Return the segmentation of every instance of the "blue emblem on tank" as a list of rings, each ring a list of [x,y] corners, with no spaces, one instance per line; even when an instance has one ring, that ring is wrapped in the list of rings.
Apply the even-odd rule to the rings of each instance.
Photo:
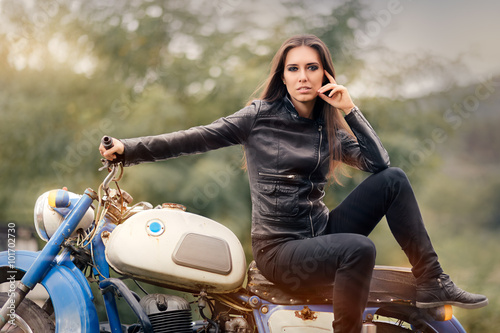
[[[159,236],[165,231],[165,227],[162,221],[158,220],[159,219],[149,220],[146,226],[146,230],[149,235],[154,236]]]

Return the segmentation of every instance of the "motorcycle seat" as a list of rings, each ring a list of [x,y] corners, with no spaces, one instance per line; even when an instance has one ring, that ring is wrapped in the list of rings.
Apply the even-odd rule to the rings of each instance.
[[[248,273],[248,280],[246,288],[249,292],[265,300],[274,304],[288,305],[303,304],[331,304],[333,296],[333,285],[318,286],[318,285],[291,291],[266,279],[261,273],[254,260],[249,264]],[[416,287],[416,282],[414,276],[409,268],[386,266],[375,266],[372,277],[368,302],[370,304],[393,303],[402,303],[411,305],[415,305]]]

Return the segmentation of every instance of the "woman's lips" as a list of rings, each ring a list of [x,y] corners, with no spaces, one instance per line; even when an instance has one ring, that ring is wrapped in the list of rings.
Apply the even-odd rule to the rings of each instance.
[[[307,93],[311,91],[311,87],[300,87],[296,90],[300,93]]]

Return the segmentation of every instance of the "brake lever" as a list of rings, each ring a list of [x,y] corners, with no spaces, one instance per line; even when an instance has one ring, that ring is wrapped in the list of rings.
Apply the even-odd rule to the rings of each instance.
[[[112,162],[106,159],[102,158],[101,161],[103,165],[103,166],[98,169],[98,171],[102,171],[102,170],[111,168],[115,163]]]

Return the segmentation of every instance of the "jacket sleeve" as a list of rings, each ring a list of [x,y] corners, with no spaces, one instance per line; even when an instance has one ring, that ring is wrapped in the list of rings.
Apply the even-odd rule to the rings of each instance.
[[[248,136],[254,123],[260,105],[260,101],[255,101],[251,105],[244,108],[230,116],[221,118],[208,125],[195,127],[185,130],[159,135],[119,140],[125,145],[124,153],[122,157],[125,166],[129,166],[145,162],[152,162],[176,157],[184,155],[195,154],[217,149],[238,144],[243,144]]]
[[[347,164],[362,170],[374,173],[384,170],[390,166],[390,160],[387,152],[376,133],[359,109],[355,108],[344,118],[356,137],[356,139],[344,132],[341,135],[342,149],[343,159]]]

